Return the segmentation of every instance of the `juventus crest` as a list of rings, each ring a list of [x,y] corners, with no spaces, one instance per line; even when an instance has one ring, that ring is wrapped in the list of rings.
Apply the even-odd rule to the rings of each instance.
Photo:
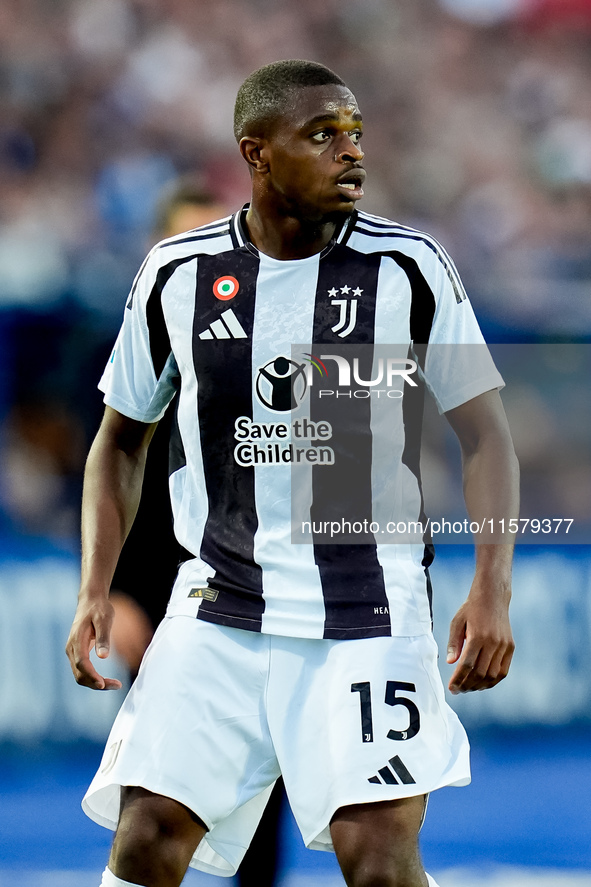
[[[331,329],[333,332],[337,333],[340,338],[346,338],[354,330],[357,320],[357,314],[358,300],[364,291],[358,287],[353,289],[347,285],[337,288],[334,287],[327,291],[333,305],[339,306],[340,311],[338,321]],[[347,298],[337,298],[337,296],[344,296]]]

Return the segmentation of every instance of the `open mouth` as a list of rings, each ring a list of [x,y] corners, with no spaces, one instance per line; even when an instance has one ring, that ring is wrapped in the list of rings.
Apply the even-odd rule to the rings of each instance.
[[[365,179],[365,170],[352,170],[341,177],[337,182],[337,188],[350,199],[356,200],[361,198],[364,194],[362,185]]]

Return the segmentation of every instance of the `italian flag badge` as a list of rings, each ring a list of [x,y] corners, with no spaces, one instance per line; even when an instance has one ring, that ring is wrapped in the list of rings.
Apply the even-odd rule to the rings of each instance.
[[[213,293],[219,300],[226,301],[235,297],[239,289],[239,284],[236,278],[232,276],[222,276],[215,281],[213,285]]]

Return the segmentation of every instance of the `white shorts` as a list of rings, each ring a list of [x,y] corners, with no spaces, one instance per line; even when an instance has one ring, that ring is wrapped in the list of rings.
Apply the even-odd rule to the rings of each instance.
[[[468,738],[458,719],[446,703],[436,662],[437,648],[432,635],[345,640],[302,639],[263,634],[219,626],[185,616],[167,617],[158,629],[140,671],[113,725],[100,767],[83,801],[83,810],[95,821],[114,830],[119,816],[120,786],[138,786],[186,804],[209,828],[190,865],[218,876],[234,874],[249,844],[276,778],[282,773],[290,804],[307,847],[332,851],[329,824],[335,812],[343,806],[424,794],[446,785],[464,785],[470,781]]]

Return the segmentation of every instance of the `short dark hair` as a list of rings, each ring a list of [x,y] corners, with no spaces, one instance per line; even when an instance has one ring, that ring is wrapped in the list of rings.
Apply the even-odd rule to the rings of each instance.
[[[236,100],[234,112],[234,134],[238,143],[244,135],[262,134],[267,127],[284,114],[289,105],[290,98],[295,89],[331,84],[345,86],[344,81],[330,69],[316,62],[301,60],[283,60],[266,65],[250,74],[239,89]]]

